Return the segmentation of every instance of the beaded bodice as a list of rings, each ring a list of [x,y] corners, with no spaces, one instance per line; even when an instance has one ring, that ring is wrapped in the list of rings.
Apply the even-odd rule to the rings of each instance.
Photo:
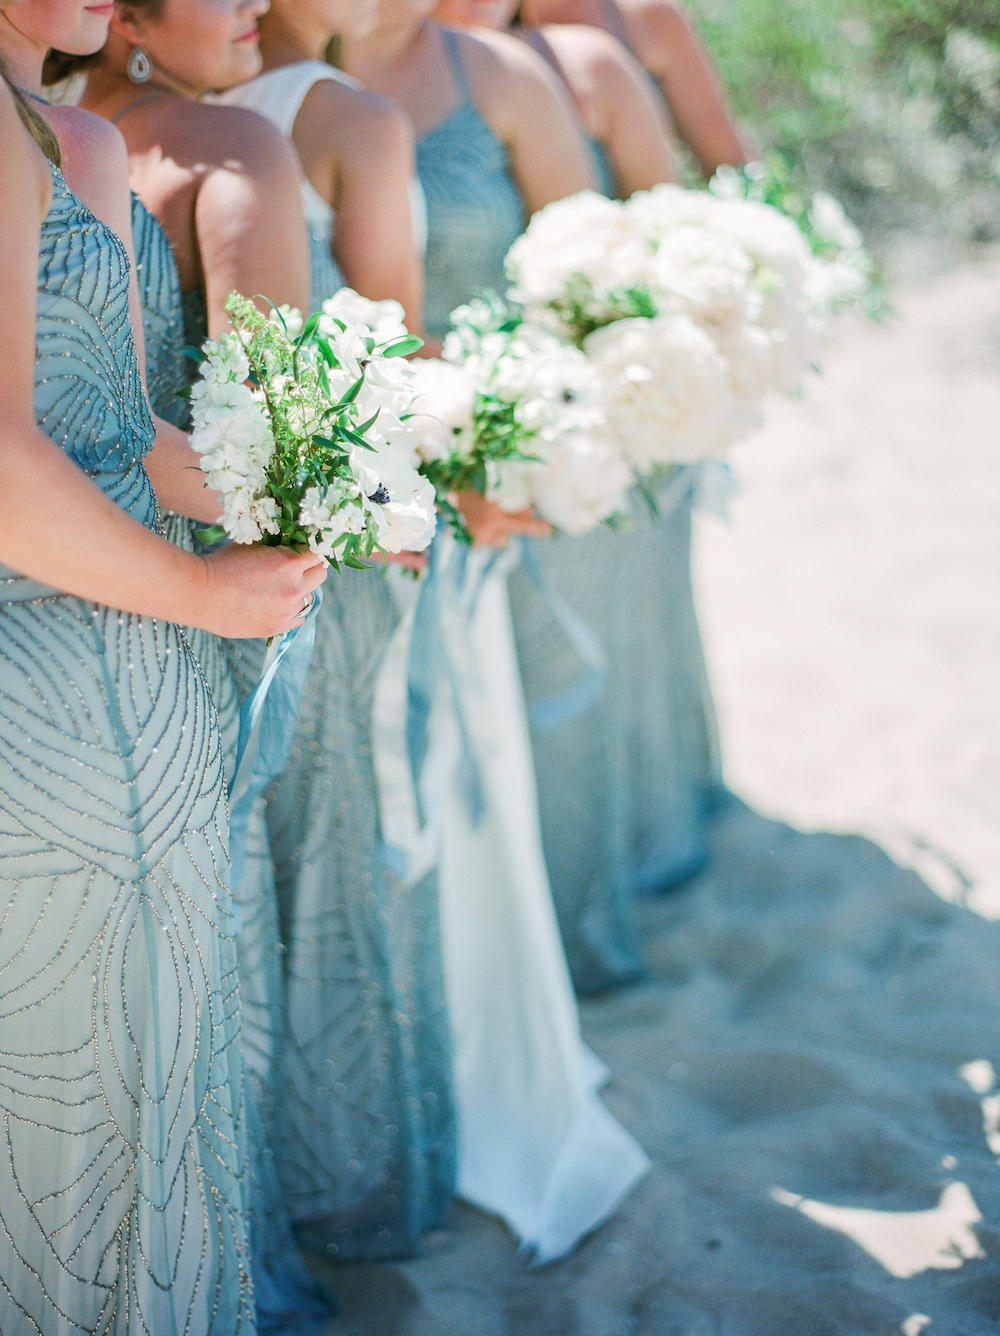
[[[146,381],[151,407],[157,415],[179,427],[185,427],[189,414],[188,401],[176,393],[189,381],[188,360],[182,351],[186,341],[182,312],[179,277],[172,249],[163,228],[138,197],[132,196],[132,222],[137,280],[142,304],[145,339]]]
[[[39,258],[34,407],[38,424],[115,502],[149,527],[156,525],[156,499],[142,461],[152,446],[155,434],[141,380],[129,314],[129,258],[119,238],[70,191],[59,171],[53,167],[53,201],[42,225]]]
[[[526,225],[524,205],[510,171],[509,153],[475,107],[455,32],[441,29],[461,99],[460,104],[447,119],[418,139],[416,150],[418,176],[427,199],[428,225],[426,272],[425,325],[430,336],[441,337],[448,331],[450,311],[485,289],[506,290],[503,263],[507,251]]]

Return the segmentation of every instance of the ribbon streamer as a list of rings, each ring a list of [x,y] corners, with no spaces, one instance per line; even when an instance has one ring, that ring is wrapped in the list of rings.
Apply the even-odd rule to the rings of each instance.
[[[230,851],[233,886],[239,886],[244,873],[248,822],[254,802],[270,782],[284,769],[292,743],[303,690],[315,643],[317,613],[322,601],[322,588],[313,592],[313,601],[301,625],[273,640],[267,650],[260,680],[240,708],[240,724],[235,773],[229,789],[230,826]]]

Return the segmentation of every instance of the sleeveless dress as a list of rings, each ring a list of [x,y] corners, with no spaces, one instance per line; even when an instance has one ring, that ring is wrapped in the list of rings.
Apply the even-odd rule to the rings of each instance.
[[[469,1202],[502,1216],[537,1263],[559,1258],[606,1218],[649,1166],[635,1140],[617,1123],[595,1093],[604,1071],[581,1041],[577,1011],[551,899],[540,838],[531,754],[504,577],[512,556],[445,543],[442,555],[441,597],[445,647],[464,722],[465,742],[453,716],[440,716],[447,762],[441,800],[441,906],[446,975],[455,1055],[455,1087],[459,1126],[459,1192]],[[503,258],[525,223],[524,207],[511,176],[506,152],[476,108],[456,33],[441,29],[461,101],[455,113],[417,142],[417,163],[429,206],[427,326],[432,335],[446,333],[448,312],[486,288],[503,289]],[[480,809],[456,779],[474,769],[479,779]]]
[[[379,675],[402,615],[384,571],[330,573],[316,621],[316,644],[287,768],[268,792],[268,822],[276,868],[285,956],[288,1016],[281,1077],[283,1129],[278,1168],[296,1233],[303,1246],[339,1258],[404,1257],[422,1251],[421,1235],[445,1222],[455,1184],[455,1134],[451,1090],[451,1057],[441,958],[436,870],[409,886],[386,861],[374,765],[373,706]],[[305,62],[271,71],[234,91],[240,104],[266,115],[288,136],[307,92],[320,79],[348,77],[319,62]],[[313,303],[316,308],[340,286],[328,267],[333,211],[320,199],[326,212],[312,252],[324,266],[313,271]],[[251,680],[261,653],[259,644],[241,642],[230,651]]]
[[[264,116],[277,127],[285,138],[291,139],[294,125],[306,95],[317,82],[327,80],[338,82],[350,88],[360,89],[361,85],[346,73],[321,61],[304,61],[265,72],[256,78],[212,98],[222,104],[244,107]],[[301,181],[303,208],[309,235],[312,272],[311,295],[312,310],[319,310],[323,302],[345,284],[331,250],[335,219],[334,210],[303,174]],[[413,181],[409,191],[415,246],[421,254],[426,246],[426,207],[417,182]]]
[[[5,567],[0,569],[0,1033],[2,1152],[0,1156],[0,1311],[4,1336],[107,1331],[117,1336],[252,1333],[254,1322],[243,1213],[242,1085],[235,927],[228,885],[227,827],[221,738],[208,687],[179,627],[58,593]],[[142,462],[154,437],[129,325],[127,256],[119,240],[82,205],[53,168],[54,195],[42,228],[39,260],[35,408],[39,426],[121,507],[152,529],[158,506]]]
[[[261,800],[250,817],[243,879],[233,890],[237,927],[237,950],[245,1093],[247,1219],[258,1331],[276,1333],[320,1323],[337,1311],[334,1300],[304,1267],[293,1237],[275,1171],[273,1148],[281,1133],[276,1125],[275,1060],[284,1032],[284,999],[281,946],[272,866],[263,805]],[[165,232],[139,199],[133,195],[132,216],[136,268],[145,332],[147,388],[154,413],[182,428],[187,425],[189,402],[176,393],[189,382],[196,364],[183,354],[184,343],[204,341],[204,303],[189,293],[187,330],[175,259]],[[233,774],[239,733],[239,694],[225,653],[225,641],[196,627],[185,631],[215,701],[221,728],[227,777]],[[165,534],[188,551],[198,546],[194,533],[199,524],[170,513],[163,520]]]
[[[510,597],[525,692],[528,702],[546,858],[565,948],[577,990],[589,993],[633,982],[644,973],[634,934],[632,900],[636,892],[663,892],[697,871],[707,859],[706,817],[721,791],[717,730],[694,604],[690,569],[691,513],[698,471],[689,468],[663,485],[654,516],[641,493],[632,491],[628,528],[614,533],[605,527],[579,537],[562,536],[533,548],[545,584],[584,621],[599,639],[608,666],[604,690],[588,707],[554,725],[539,706],[571,685],[585,668],[527,571],[519,570],[510,577]],[[591,141],[604,193],[615,194],[613,173],[603,146]],[[543,33],[525,37],[565,82],[565,73]]]

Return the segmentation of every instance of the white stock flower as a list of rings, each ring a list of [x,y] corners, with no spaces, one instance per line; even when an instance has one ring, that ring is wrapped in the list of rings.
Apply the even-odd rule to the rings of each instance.
[[[584,346],[600,377],[603,405],[609,427],[628,463],[642,473],[658,464],[690,462],[718,454],[733,438],[733,405],[729,385],[729,366],[710,336],[686,315],[669,315],[650,320],[636,319],[622,320],[588,335]]]

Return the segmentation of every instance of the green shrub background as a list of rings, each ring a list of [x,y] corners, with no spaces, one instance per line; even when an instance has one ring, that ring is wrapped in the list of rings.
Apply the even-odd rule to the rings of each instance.
[[[688,0],[689,6],[719,64],[738,112],[763,146],[779,148],[804,184],[837,192],[870,236],[900,228],[930,229],[972,242],[1000,241],[1000,0]]]

